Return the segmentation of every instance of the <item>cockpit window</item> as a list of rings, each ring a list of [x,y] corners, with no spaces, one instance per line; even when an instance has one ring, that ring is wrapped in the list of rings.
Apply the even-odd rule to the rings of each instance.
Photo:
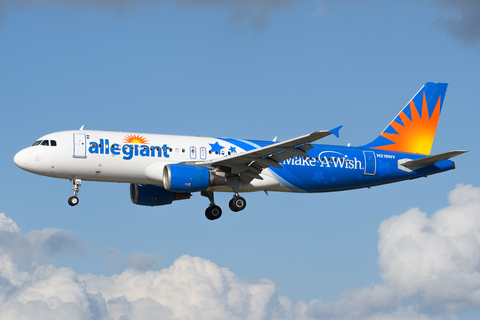
[[[45,146],[57,146],[57,144],[56,140],[38,140],[32,144],[32,146],[36,146],[40,145]]]

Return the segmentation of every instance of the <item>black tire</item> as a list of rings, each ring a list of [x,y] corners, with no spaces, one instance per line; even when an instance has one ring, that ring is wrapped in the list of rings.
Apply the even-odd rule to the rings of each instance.
[[[229,205],[230,209],[235,212],[241,211],[245,209],[246,205],[246,200],[242,197],[235,197],[230,200]]]
[[[79,202],[79,201],[78,197],[74,196],[70,197],[68,200],[68,204],[71,206],[76,206]]]
[[[229,202],[229,207],[231,211],[236,212],[238,211],[234,205],[234,199],[236,198],[232,198]]]
[[[206,209],[205,214],[206,218],[210,220],[215,220],[221,217],[222,213],[222,211],[220,207],[215,205],[213,206],[211,206]]]

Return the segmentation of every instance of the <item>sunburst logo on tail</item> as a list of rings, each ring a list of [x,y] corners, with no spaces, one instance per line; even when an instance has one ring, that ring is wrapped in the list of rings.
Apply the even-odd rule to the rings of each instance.
[[[428,107],[425,95],[423,91],[423,96],[420,116],[417,107],[413,101],[409,102],[410,110],[410,117],[407,116],[403,110],[395,120],[391,122],[389,127],[393,128],[396,133],[388,133],[388,128],[379,135],[389,140],[393,143],[391,144],[382,146],[372,147],[378,149],[394,151],[399,151],[429,155],[431,150],[436,130],[440,115],[441,101],[440,95],[431,116],[429,116]]]
[[[131,143],[144,144],[148,144],[148,140],[144,137],[139,135],[127,135],[126,137],[125,135],[124,142],[127,143]]]
[[[448,84],[446,83],[428,82],[421,88],[394,119],[389,124],[377,138],[363,147],[374,149],[429,155],[432,147]]]

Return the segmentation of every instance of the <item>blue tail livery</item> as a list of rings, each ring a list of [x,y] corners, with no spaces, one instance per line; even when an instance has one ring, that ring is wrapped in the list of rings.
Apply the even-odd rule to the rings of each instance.
[[[425,84],[377,138],[367,145],[356,147],[321,144],[313,143],[331,135],[338,137],[341,126],[330,130],[318,131],[286,141],[263,141],[253,140],[113,132],[86,130],[82,129],[48,134],[36,140],[33,145],[18,152],[13,159],[16,165],[26,171],[40,175],[71,180],[74,195],[67,200],[71,207],[79,203],[78,194],[82,181],[120,182],[130,184],[130,198],[135,205],[158,206],[171,204],[175,201],[187,199],[197,192],[208,198],[210,203],[205,212],[206,218],[216,221],[222,214],[222,210],[214,201],[214,192],[232,192],[233,196],[228,207],[233,211],[240,211],[246,208],[246,200],[239,195],[244,192],[265,191],[315,193],[356,189],[413,179],[454,169],[456,164],[449,159],[468,151],[452,151],[430,156],[431,149],[446,93],[447,84],[430,82]]]

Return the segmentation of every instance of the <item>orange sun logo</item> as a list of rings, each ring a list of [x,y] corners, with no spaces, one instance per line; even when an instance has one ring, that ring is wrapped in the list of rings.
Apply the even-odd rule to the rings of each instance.
[[[144,137],[139,135],[127,135],[129,136],[125,136],[124,141],[126,143],[131,143],[144,144],[148,144],[148,140]]]
[[[421,117],[413,101],[410,101],[410,105],[411,119],[402,111],[399,115],[403,125],[393,120],[390,125],[398,134],[384,132],[380,134],[394,143],[393,144],[374,148],[378,149],[396,151],[400,151],[420,154],[429,155],[431,150],[440,114],[441,95],[430,118],[429,115],[427,103],[424,91],[423,95],[422,112]]]

